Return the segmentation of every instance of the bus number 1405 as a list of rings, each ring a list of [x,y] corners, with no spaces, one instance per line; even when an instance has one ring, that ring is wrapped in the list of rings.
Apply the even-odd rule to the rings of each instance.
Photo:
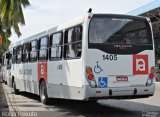
[[[106,54],[108,55],[102,55],[103,60],[108,60],[112,61],[112,60],[116,61],[117,59],[117,55],[112,55]]]

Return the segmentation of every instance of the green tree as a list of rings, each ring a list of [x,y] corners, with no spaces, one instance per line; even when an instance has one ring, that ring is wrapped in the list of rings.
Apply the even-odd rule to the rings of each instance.
[[[23,13],[23,11],[22,7],[24,8],[30,5],[29,0],[0,0],[0,34],[3,38],[3,42],[1,46],[0,44],[0,58],[1,56],[7,49],[10,43],[10,42],[7,38],[11,36],[12,32],[11,33],[11,28],[13,28],[16,33],[19,36],[17,37],[21,36],[21,33],[19,29],[19,25],[25,25],[25,21]]]
[[[25,25],[25,21],[22,8],[23,6],[24,8],[30,5],[29,1],[27,0],[0,0],[0,12],[2,27],[0,27],[1,28],[3,29],[0,29],[1,33],[5,33],[6,37],[10,37],[11,35],[11,28],[13,28],[16,33],[19,36],[17,37],[21,36],[21,33],[19,29],[19,25]]]
[[[155,49],[155,57],[157,63],[157,60],[160,60],[160,45],[158,46],[156,46]]]
[[[4,30],[4,26],[1,21],[0,19],[0,34],[3,38],[2,44],[0,46],[0,61],[1,63],[1,58],[2,54],[6,51],[10,43],[9,39],[6,38]]]
[[[2,42],[4,43],[0,46],[0,59],[1,57],[5,51],[6,51],[9,46],[9,44],[12,42],[8,39],[6,39]]]

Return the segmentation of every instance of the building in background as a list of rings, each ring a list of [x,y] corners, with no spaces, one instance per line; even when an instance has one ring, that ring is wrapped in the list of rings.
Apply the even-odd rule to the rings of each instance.
[[[152,2],[136,9],[127,13],[127,14],[131,15],[142,16],[150,18],[152,23],[153,32],[155,41],[156,55],[156,60],[160,60],[160,0],[156,0]]]

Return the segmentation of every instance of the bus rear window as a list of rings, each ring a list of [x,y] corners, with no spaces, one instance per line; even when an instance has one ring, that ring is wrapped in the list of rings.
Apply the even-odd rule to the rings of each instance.
[[[147,21],[147,20],[134,19],[124,18],[104,18],[100,17],[98,18],[93,18],[90,23],[89,32],[89,43],[110,44],[152,44],[152,39],[150,27],[148,22]]]

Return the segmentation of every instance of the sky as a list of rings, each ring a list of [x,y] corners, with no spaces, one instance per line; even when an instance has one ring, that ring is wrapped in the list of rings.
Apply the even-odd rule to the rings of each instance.
[[[70,20],[77,17],[82,16],[87,12],[89,8],[92,8],[92,12],[95,13],[107,13],[124,14],[128,13],[128,12],[140,7],[153,1],[155,0],[29,0],[31,4],[31,6],[25,8],[24,10],[24,14],[26,25],[22,26],[20,24],[20,30],[22,34],[23,35],[19,37],[21,38],[18,38],[13,29],[12,31],[12,35],[9,39],[13,42],[16,42],[41,32],[48,29],[52,28],[60,24]]]

